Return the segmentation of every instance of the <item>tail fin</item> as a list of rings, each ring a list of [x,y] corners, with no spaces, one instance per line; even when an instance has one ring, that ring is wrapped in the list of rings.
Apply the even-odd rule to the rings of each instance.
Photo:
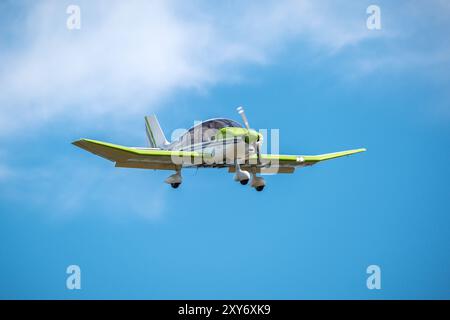
[[[165,136],[155,115],[151,115],[153,116],[146,116],[145,119],[146,131],[147,135],[150,145],[150,147],[155,148],[163,148],[169,144],[169,143],[165,137]]]

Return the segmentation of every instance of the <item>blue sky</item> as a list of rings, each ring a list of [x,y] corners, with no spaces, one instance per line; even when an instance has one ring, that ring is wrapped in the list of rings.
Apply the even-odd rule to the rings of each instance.
[[[444,1],[345,1],[227,2],[217,7],[202,1],[128,2],[54,1],[5,1],[0,4],[0,297],[27,299],[128,298],[151,299],[178,298],[344,299],[415,298],[450,298],[449,202],[450,46],[448,37],[450,6]],[[316,154],[366,146],[368,152],[298,170],[292,175],[267,176],[267,186],[262,194],[236,184],[225,170],[184,170],[184,184],[175,191],[162,182],[170,173],[115,168],[109,163],[69,144],[81,136],[133,146],[146,146],[143,116],[156,112],[167,136],[175,129],[191,127],[194,121],[221,116],[240,120],[234,108],[243,104],[253,128],[280,129],[280,152],[291,154]],[[82,290],[66,290],[66,268],[73,263],[82,267]],[[366,28],[366,7],[374,3],[381,7],[382,30],[371,31]],[[72,3],[81,6],[81,30],[66,30],[66,7]],[[366,268],[373,263],[382,269],[382,290],[368,290]]]

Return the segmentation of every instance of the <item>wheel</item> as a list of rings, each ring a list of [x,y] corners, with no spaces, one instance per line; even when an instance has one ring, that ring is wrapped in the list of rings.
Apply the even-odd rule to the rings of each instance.
[[[255,190],[259,192],[262,191],[264,188],[264,186],[258,186],[254,188],[257,189]]]
[[[179,187],[181,183],[171,183],[172,188],[176,189],[177,188]]]
[[[241,185],[247,185],[249,181],[249,179],[244,179],[246,180],[242,180],[240,181]]]

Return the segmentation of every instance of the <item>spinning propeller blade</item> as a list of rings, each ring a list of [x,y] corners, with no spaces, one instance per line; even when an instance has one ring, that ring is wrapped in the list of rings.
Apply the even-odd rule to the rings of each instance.
[[[248,120],[245,114],[244,108],[241,106],[240,105],[237,109],[237,111],[241,116],[245,126],[249,131],[250,129],[250,128]],[[252,143],[254,144],[253,145],[257,154],[257,163],[260,164],[260,141],[256,141]]]

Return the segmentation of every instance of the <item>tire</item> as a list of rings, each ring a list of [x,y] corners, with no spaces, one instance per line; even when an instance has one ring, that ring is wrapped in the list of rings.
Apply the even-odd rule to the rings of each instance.
[[[247,185],[249,181],[249,179],[244,179],[246,180],[242,180],[240,181],[241,185]]]
[[[259,191],[263,191],[264,187],[265,186],[259,186],[255,187],[256,191],[261,192]]]
[[[179,187],[181,183],[171,183],[172,188],[176,189],[177,188]]]

